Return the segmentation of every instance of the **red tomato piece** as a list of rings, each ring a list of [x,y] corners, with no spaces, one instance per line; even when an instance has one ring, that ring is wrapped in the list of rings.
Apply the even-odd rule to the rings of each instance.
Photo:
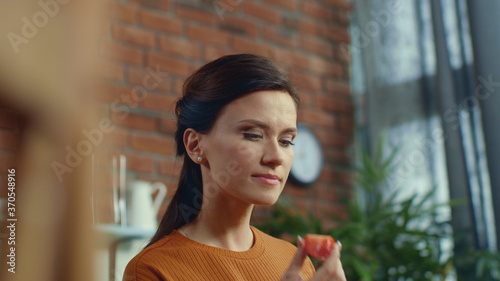
[[[305,249],[307,253],[313,257],[320,259],[327,258],[330,254],[335,245],[335,241],[333,237],[328,235],[311,234],[307,234],[304,239],[305,243]]]

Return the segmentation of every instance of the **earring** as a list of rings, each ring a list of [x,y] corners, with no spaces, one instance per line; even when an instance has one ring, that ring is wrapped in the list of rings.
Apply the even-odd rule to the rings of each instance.
[[[198,162],[202,162],[203,161],[203,157],[202,156],[198,156],[197,159]]]

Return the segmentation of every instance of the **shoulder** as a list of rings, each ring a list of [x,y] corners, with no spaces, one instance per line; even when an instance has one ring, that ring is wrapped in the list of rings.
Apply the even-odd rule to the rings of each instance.
[[[144,249],[128,262],[124,274],[123,281],[155,280],[159,280],[156,277],[163,274],[161,264],[167,263],[175,261],[175,243],[173,235],[168,235],[157,242]]]
[[[137,254],[137,255],[131,260],[140,262],[154,259],[159,255],[163,255],[165,251],[170,251],[168,250],[173,249],[172,244],[176,242],[174,242],[174,237],[171,235],[167,235],[155,243],[147,247]]]

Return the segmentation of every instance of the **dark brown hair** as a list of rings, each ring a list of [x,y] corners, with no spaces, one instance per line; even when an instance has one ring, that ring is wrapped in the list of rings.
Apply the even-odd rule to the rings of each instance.
[[[223,107],[236,99],[253,92],[265,90],[275,90],[289,93],[298,107],[299,101],[297,93],[285,74],[278,69],[273,63],[264,57],[248,54],[236,54],[222,57],[206,64],[188,77],[183,86],[183,97],[176,102],[177,129],[175,135],[176,147],[178,156],[183,156],[186,152],[183,141],[183,136],[186,129],[191,128],[201,133],[206,133],[211,129]],[[183,164],[177,190],[164,215],[155,234],[147,246],[151,245],[172,231],[194,220],[198,215],[202,205],[203,196],[202,179],[200,166],[192,161],[189,157],[184,157]]]

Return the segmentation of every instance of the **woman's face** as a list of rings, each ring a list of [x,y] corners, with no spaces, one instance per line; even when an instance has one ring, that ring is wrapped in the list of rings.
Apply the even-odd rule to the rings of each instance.
[[[297,133],[297,113],[295,104],[292,98],[288,93],[279,91],[259,91],[244,96],[228,104],[220,113],[212,129],[207,134],[203,135],[200,144],[205,161],[202,166],[202,172],[204,184],[204,195],[208,198],[224,194],[229,197],[249,204],[266,205],[274,204],[282,191],[290,171],[294,155],[292,149],[293,141]]]

